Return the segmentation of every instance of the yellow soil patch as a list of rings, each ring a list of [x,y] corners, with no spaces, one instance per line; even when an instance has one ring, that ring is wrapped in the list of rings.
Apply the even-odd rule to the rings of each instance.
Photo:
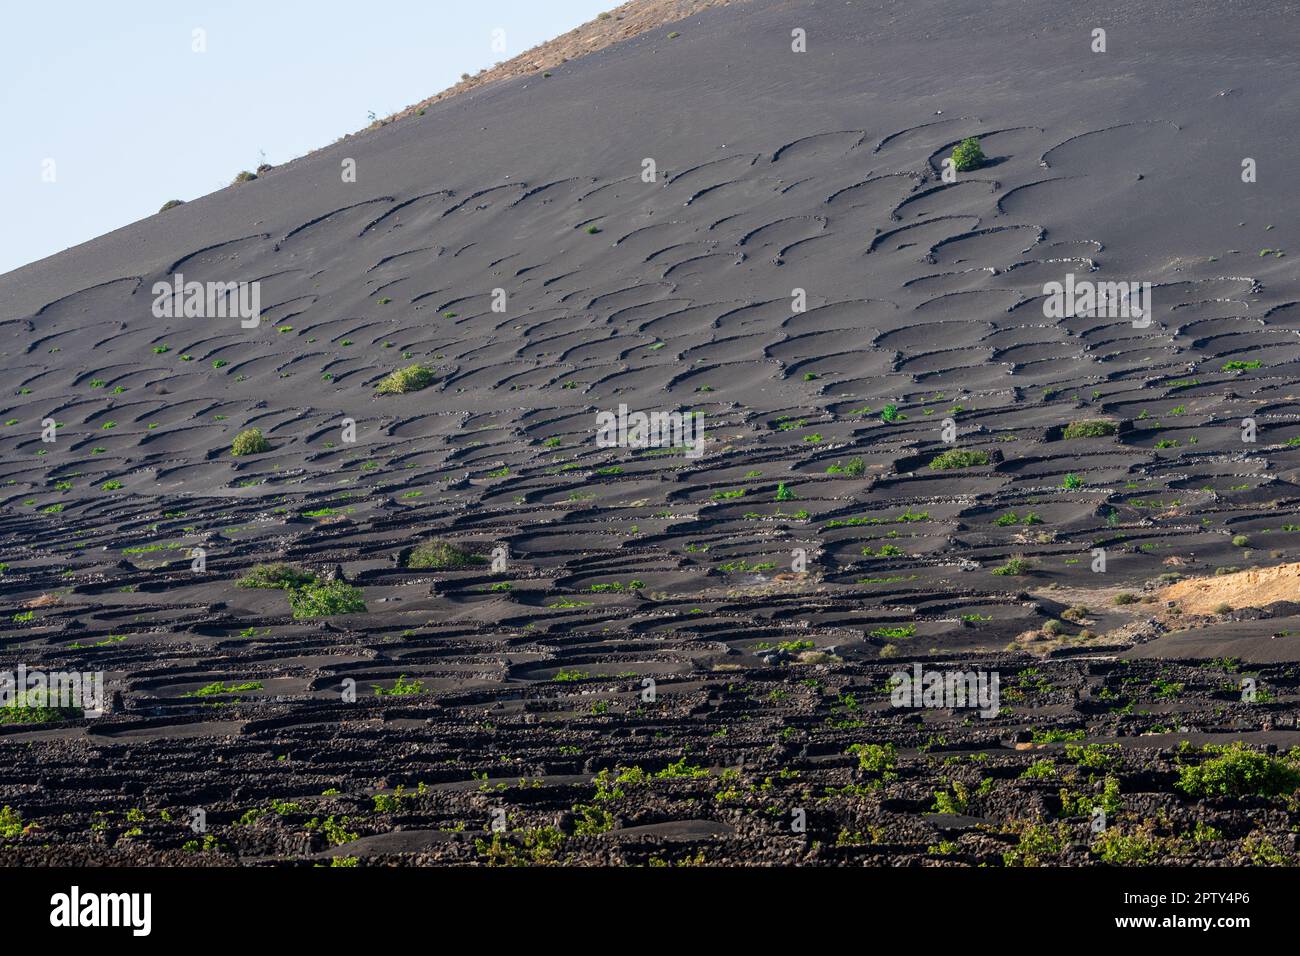
[[[1227,604],[1234,609],[1246,607],[1262,607],[1277,601],[1300,601],[1300,561],[1267,568],[1249,570],[1220,576],[1189,579],[1175,583],[1161,592],[1162,599],[1176,601],[1185,613],[1198,614],[1212,614],[1219,605]]]

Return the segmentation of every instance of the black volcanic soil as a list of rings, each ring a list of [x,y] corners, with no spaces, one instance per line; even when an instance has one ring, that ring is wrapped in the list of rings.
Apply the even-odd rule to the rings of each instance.
[[[0,863],[101,863],[1044,864],[1296,862],[1300,808],[1288,796],[1192,798],[1175,785],[1206,745],[1240,741],[1278,754],[1300,744],[1300,606],[1226,572],[1300,562],[1300,297],[1292,257],[1300,196],[1289,182],[1297,56],[1276,3],[996,3],[820,4],[758,0],[705,11],[540,73],[482,86],[268,173],[0,278],[3,408],[0,412],[0,667],[106,671],[113,707],[101,718],[0,725],[0,801],[22,817],[0,840]],[[1001,713],[891,707],[886,682],[913,663],[1001,675]],[[155,319],[151,286],[179,271],[188,281],[261,281],[263,322],[250,331],[233,319]],[[597,447],[596,412],[689,408],[707,416],[705,455]],[[295,620],[285,592],[235,586],[253,566],[283,560],[361,588],[367,612]],[[1153,283],[1154,320],[1044,317],[1043,285],[1065,277]],[[402,555],[433,536],[508,559],[447,572],[403,567]],[[989,163],[945,183],[941,161],[963,137],[978,136]],[[376,395],[379,379],[416,362],[435,370],[433,385],[408,395]],[[1225,599],[1184,609],[1166,586],[1201,577]],[[987,454],[988,464],[943,471],[928,465],[950,447]],[[257,426],[270,451],[232,458],[231,439]],[[1064,438],[1068,423],[1115,421],[1113,436]],[[1110,838],[1090,832],[1091,804],[1107,806]],[[894,747],[882,766],[860,756],[862,743]],[[807,30],[808,53],[790,52],[791,29]],[[1258,161],[1259,182],[1241,182],[1242,158]],[[1109,53],[1089,50],[1097,26],[1107,28]],[[192,809],[205,811],[207,834],[190,832]],[[194,696],[216,681],[249,689]],[[1243,701],[1244,676],[1264,693]]]

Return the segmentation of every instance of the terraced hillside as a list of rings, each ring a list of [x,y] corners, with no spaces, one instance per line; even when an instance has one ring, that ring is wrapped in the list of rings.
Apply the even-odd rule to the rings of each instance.
[[[12,863],[1005,863],[1296,862],[1300,624],[1285,565],[1300,561],[1300,295],[1291,259],[1298,201],[1283,174],[1288,110],[1257,63],[1293,77],[1296,52],[1255,26],[1249,44],[1215,45],[1268,5],[1157,4],[1063,11],[1050,4],[825,5],[759,1],[709,10],[540,73],[478,87],[359,137],[1,278],[4,391],[0,448],[2,666],[106,673],[107,714],[3,710],[0,859]],[[1000,675],[998,713],[892,704],[891,682],[914,666]],[[619,408],[702,412],[705,449],[600,447],[596,416]],[[157,317],[155,282],[259,282],[262,319]],[[1150,315],[1050,317],[1044,287],[1067,279],[1152,283]],[[986,161],[946,179],[944,159],[976,136]],[[235,437],[255,427],[266,449],[232,455]],[[1089,50],[1096,24],[1109,27],[1112,53]],[[1275,588],[1242,573],[1277,565]],[[1258,161],[1259,181],[1242,182],[1242,158]],[[808,53],[790,50],[793,28],[807,31]],[[413,367],[403,391],[383,383]]]

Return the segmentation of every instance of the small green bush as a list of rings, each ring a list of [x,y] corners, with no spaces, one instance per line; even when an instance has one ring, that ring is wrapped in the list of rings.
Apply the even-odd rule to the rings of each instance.
[[[1193,798],[1252,795],[1270,797],[1290,794],[1300,787],[1300,769],[1296,764],[1295,751],[1290,751],[1283,760],[1248,748],[1239,740],[1231,744],[1205,747],[1203,752],[1216,754],[1197,765],[1183,767],[1176,786]]]
[[[892,743],[877,744],[871,743],[858,743],[849,747],[847,753],[858,757],[859,769],[867,773],[891,776],[897,776],[891,772],[897,768],[897,747]]]
[[[970,137],[961,141],[953,150],[952,157],[954,168],[961,173],[978,168],[984,164],[986,158],[981,149],[978,138]]]
[[[238,184],[252,181],[258,179],[257,174],[247,170],[243,170],[237,174],[231,184]]]
[[[441,570],[465,568],[481,563],[483,558],[444,540],[435,539],[417,546],[408,556],[406,564],[408,568]]]
[[[78,718],[83,716],[82,710],[75,708],[63,708],[56,706],[58,701],[51,698],[48,692],[43,690],[18,691],[12,702],[0,708],[0,725],[17,724],[45,723]]]
[[[1112,421],[1104,420],[1083,420],[1070,423],[1064,430],[1062,438],[1071,439],[1102,437],[1116,434],[1118,430],[1118,424]]]
[[[427,367],[419,365],[413,365],[403,369],[396,370],[381,380],[377,388],[377,394],[403,394],[420,390],[425,388],[431,384],[434,378],[433,370]]]
[[[172,199],[164,203],[158,212],[163,212],[180,205],[184,204],[184,200]]]
[[[1144,832],[1138,832],[1126,834],[1116,827],[1110,827],[1103,831],[1090,846],[1090,850],[1106,863],[1119,866],[1146,866],[1156,863],[1164,853],[1167,841]]]
[[[938,455],[930,462],[929,467],[933,470],[949,470],[990,464],[990,460],[987,452],[979,451],[951,450]]]
[[[367,611],[361,590],[344,582],[336,580],[322,583],[312,583],[297,589],[289,589],[289,601],[294,619],[322,617],[342,614],[359,613]]]
[[[1015,847],[1003,853],[1003,864],[1008,867],[1036,867],[1048,865],[1058,861],[1069,845],[1070,837],[1065,824],[1058,821],[1054,826],[1021,822],[1011,826],[1019,828],[1019,841]]]
[[[25,829],[20,811],[14,809],[6,804],[0,811],[0,838],[11,839],[21,836]]]
[[[992,573],[999,576],[1021,576],[1027,574],[1031,568],[1031,564],[1028,560],[1021,558],[1011,558],[1004,566],[994,569]]]
[[[232,443],[231,452],[232,456],[240,456],[263,453],[270,450],[271,446],[258,427],[239,432]]]
[[[253,589],[283,589],[290,590],[306,586],[315,582],[315,575],[287,563],[258,564],[236,582],[238,587]]]

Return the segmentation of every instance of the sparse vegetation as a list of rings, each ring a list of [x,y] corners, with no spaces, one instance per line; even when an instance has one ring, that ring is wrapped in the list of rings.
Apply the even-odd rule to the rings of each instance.
[[[231,451],[232,456],[243,456],[264,453],[271,449],[270,443],[263,435],[259,428],[252,428],[240,432],[232,442]]]
[[[826,472],[829,474],[844,474],[853,477],[861,477],[865,472],[865,461],[860,457],[854,457],[848,461],[844,466],[837,463],[827,467]]]
[[[236,582],[238,587],[253,589],[282,589],[289,590],[306,586],[316,580],[315,575],[287,563],[258,564]]]
[[[1206,746],[1201,753],[1210,755],[1198,764],[1182,767],[1176,787],[1193,798],[1256,796],[1269,797],[1293,794],[1300,786],[1300,753],[1293,749],[1280,758],[1248,748],[1241,740],[1231,744]]]
[[[1118,430],[1118,423],[1107,420],[1083,420],[1073,422],[1066,426],[1063,432],[1063,438],[1068,440],[1084,438],[1104,437],[1116,434]]]
[[[21,812],[6,804],[0,811],[0,839],[13,839],[22,835],[25,829]]]
[[[989,464],[990,460],[988,453],[978,450],[957,450],[953,449],[942,453],[934,458],[928,466],[933,470],[948,470],[980,466]]]
[[[376,389],[377,393],[386,395],[397,394],[404,394],[421,390],[427,387],[433,382],[434,374],[433,370],[423,365],[413,365],[402,369],[396,370],[381,380]]]
[[[423,692],[424,682],[418,679],[407,679],[406,674],[401,674],[390,688],[385,688],[380,685],[372,685],[376,696],[414,696]]]
[[[1006,576],[1022,576],[1028,574],[1032,566],[1028,560],[1018,557],[1009,559],[1002,567],[997,568],[992,571],[993,575]]]
[[[951,156],[954,168],[960,172],[968,171],[979,168],[986,162],[986,158],[982,150],[977,136],[964,139],[955,147]]]
[[[407,557],[406,567],[416,569],[449,570],[466,568],[482,563],[485,559],[451,542],[441,539],[435,539],[416,546]]]
[[[360,589],[341,581],[335,580],[321,583],[311,583],[289,591],[289,600],[294,619],[302,619],[365,612],[367,608]]]

